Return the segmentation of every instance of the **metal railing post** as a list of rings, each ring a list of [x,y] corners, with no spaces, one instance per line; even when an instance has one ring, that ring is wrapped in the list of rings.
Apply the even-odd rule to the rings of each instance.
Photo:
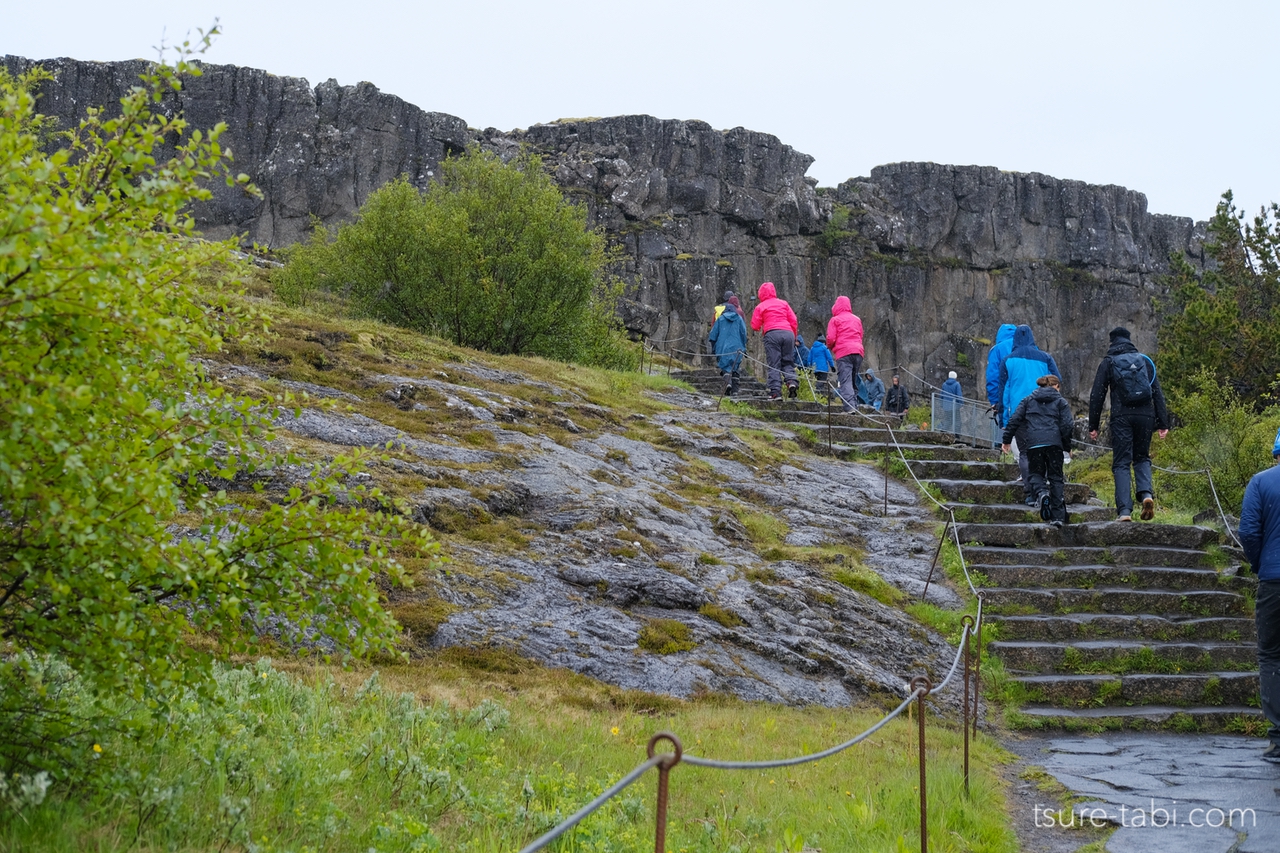
[[[663,761],[657,765],[658,774],[655,825],[655,853],[665,853],[666,848],[665,841],[667,821],[668,787],[668,778],[670,770],[679,763],[682,757],[682,744],[678,737],[672,733],[664,731],[656,734],[648,741],[647,752],[649,758],[655,757],[655,745],[662,740],[668,740],[673,746],[675,751],[669,759]]]
[[[950,519],[944,525],[944,530],[941,535],[931,565],[922,594],[921,601],[925,601],[931,580],[936,568],[942,546],[946,540],[946,536],[950,526]]]
[[[928,853],[926,745],[925,726],[925,700],[932,688],[932,684],[928,676],[918,676],[910,681],[910,687],[913,691],[922,689],[923,693],[917,698],[918,722],[919,770],[920,814],[921,853]]]
[[[963,668],[964,688],[963,709],[963,777],[965,794],[969,794],[970,784],[970,740],[969,717],[970,708],[969,704],[970,688],[970,646],[971,632],[974,622],[973,618],[967,615],[962,618]]]

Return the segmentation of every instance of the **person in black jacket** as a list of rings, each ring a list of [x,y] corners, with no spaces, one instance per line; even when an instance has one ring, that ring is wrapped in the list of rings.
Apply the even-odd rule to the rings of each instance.
[[[1067,520],[1063,466],[1063,454],[1070,451],[1075,421],[1069,405],[1060,392],[1060,379],[1049,373],[1036,379],[1037,389],[1021,401],[1009,419],[1002,436],[1003,451],[1009,452],[1011,441],[1016,435],[1020,448],[1027,448],[1029,467],[1029,485],[1037,497],[1041,518],[1052,523],[1053,527],[1062,527]]]
[[[910,408],[910,400],[908,392],[901,384],[898,375],[893,375],[892,383],[885,397],[885,409],[888,413],[901,416]]]
[[[1097,439],[1103,404],[1109,390],[1111,397],[1111,414],[1110,425],[1117,518],[1121,521],[1132,521],[1134,498],[1130,470],[1132,466],[1138,500],[1142,506],[1141,519],[1150,521],[1154,513],[1150,451],[1152,433],[1157,429],[1162,439],[1168,434],[1169,423],[1166,405],[1153,362],[1132,344],[1129,331],[1122,326],[1110,331],[1111,344],[1097,371],[1090,399],[1089,424],[1090,438]]]

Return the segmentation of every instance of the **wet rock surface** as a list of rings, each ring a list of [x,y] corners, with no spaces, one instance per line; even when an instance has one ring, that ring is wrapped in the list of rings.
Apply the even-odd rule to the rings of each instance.
[[[511,647],[525,657],[631,688],[683,696],[720,692],[754,700],[839,706],[875,695],[905,696],[907,680],[923,671],[940,677],[955,651],[908,616],[857,588],[856,572],[875,573],[911,598],[921,595],[934,547],[936,522],[911,490],[867,465],[772,449],[797,439],[789,427],[713,411],[714,401],[678,390],[651,395],[674,408],[649,415],[620,415],[560,387],[474,363],[427,376],[377,375],[361,380],[369,396],[409,417],[448,417],[486,438],[482,448],[465,445],[454,436],[402,429],[350,410],[351,393],[317,386],[297,389],[330,402],[276,413],[280,433],[343,449],[391,447],[391,457],[369,469],[376,485],[382,469],[424,484],[404,500],[410,517],[445,533],[446,565],[417,589],[393,595],[393,603],[438,601],[446,608],[437,623],[410,636],[411,645],[422,650],[457,645]],[[679,650],[660,653],[641,639],[646,629],[674,624],[686,632]],[[257,384],[272,378],[252,368],[210,365],[214,374]],[[935,579],[927,599],[944,607],[958,604],[954,591]],[[558,399],[536,403],[494,389],[525,387]],[[498,532],[492,541],[466,534],[479,527]],[[562,429],[553,439],[535,426],[544,421]],[[759,524],[770,525],[772,546],[761,545]],[[643,439],[628,431],[631,424],[644,424]]]
[[[1092,736],[1024,737],[1007,744],[1028,765],[1041,766],[1082,801],[1061,813],[1067,821],[1084,819],[1105,826],[1118,827],[1104,846],[1109,853],[1183,853],[1273,853],[1280,849],[1280,767],[1259,758],[1268,742],[1241,736],[1110,733]],[[1020,837],[1026,850],[1073,850],[1055,845],[1054,840],[1074,833],[1049,827],[1047,817],[1039,815],[1039,825],[1020,819]],[[1056,823],[1059,804],[1029,796],[1016,798],[1018,810],[1050,807]]]

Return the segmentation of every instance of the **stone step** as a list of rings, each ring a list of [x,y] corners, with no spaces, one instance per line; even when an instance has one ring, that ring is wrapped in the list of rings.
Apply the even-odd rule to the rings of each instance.
[[[1237,591],[1244,583],[1234,577],[1222,576],[1212,569],[1094,565],[1055,566],[1037,565],[988,565],[969,563],[970,570],[982,572],[992,585],[1005,588],[1040,589],[1119,587],[1134,589],[1157,589],[1169,591],[1196,590],[1214,590]]]
[[[1211,528],[1150,523],[1128,523],[1111,520],[1070,526],[1059,530],[1044,526],[1032,528],[1025,525],[971,523],[959,525],[957,533],[962,542],[973,542],[991,546],[1016,547],[1047,547],[1074,546],[1078,547],[1143,546],[1189,549],[1203,549],[1221,542],[1221,534]]]
[[[1121,666],[1145,672],[1162,671],[1176,667],[1178,671],[1186,672],[1230,670],[1234,672],[1257,669],[1257,649],[1255,644],[1235,642],[1208,642],[1144,643],[1140,641],[1111,639],[1078,641],[1065,644],[1039,641],[996,641],[988,646],[989,651],[997,655],[1009,671],[1046,674],[1078,672],[1082,669],[1102,667],[1113,668]]]
[[[1245,706],[1256,700],[1258,691],[1258,675],[1254,672],[1219,671],[1213,672],[1173,674],[1093,675],[1038,675],[1018,677],[1011,680],[1024,685],[1035,703],[1067,708],[1101,708],[1130,705]]]
[[[1023,484],[998,480],[930,479],[923,481],[937,487],[946,500],[966,503],[983,504],[1013,504],[1023,500],[1025,493]],[[1085,503],[1093,495],[1091,490],[1086,484],[1066,483],[1065,496],[1067,504]]]
[[[1023,611],[1017,615],[1032,613],[1051,614],[1078,613],[1133,614],[1151,614],[1174,618],[1247,615],[1244,597],[1236,593],[1211,590],[1193,590],[1182,592],[1120,588],[1074,589],[1038,589],[994,588],[983,591],[985,604],[996,612]]]
[[[993,461],[959,461],[932,459],[908,460],[909,465],[916,476],[922,479],[934,479],[996,481],[1013,482],[1020,475],[1016,464]]]
[[[1073,731],[1084,729],[1110,728],[1141,730],[1164,728],[1180,732],[1241,732],[1246,724],[1255,729],[1260,722],[1264,724],[1261,730],[1265,731],[1265,721],[1259,708],[1241,705],[1205,706],[1140,705],[1136,706],[1068,709],[1047,705],[1030,705],[1020,708],[1011,725],[1016,728],[1022,725],[1040,730],[1047,728],[1057,728]]]
[[[1079,614],[1008,616],[992,615],[988,617],[991,624],[999,626],[996,633],[1001,641],[1053,641],[1068,642],[1110,639],[1121,639],[1152,642],[1205,641],[1256,642],[1256,624],[1252,617],[1168,618],[1144,614]]]
[[[948,502],[947,506],[953,513],[958,522],[999,524],[1044,525],[1037,509],[1022,503],[1004,504],[972,504]],[[1079,524],[1107,520],[1114,516],[1114,508],[1080,504],[1067,504],[1068,524]]]
[[[1090,547],[996,547],[972,545],[961,535],[961,541],[965,542],[964,555],[968,563],[984,565],[1110,565],[1197,568],[1215,568],[1216,558],[1208,552],[1190,549],[1134,546]],[[1051,533],[1060,532],[1044,524],[1032,527]]]
[[[909,460],[924,457],[939,459],[963,461],[979,461],[995,459],[997,455],[994,451],[962,445],[949,444],[933,445],[912,444],[903,446],[903,454]],[[899,448],[888,442],[871,441],[840,444],[835,444],[835,448],[843,454],[854,454],[864,457],[882,458],[886,452],[897,457]],[[825,448],[825,436],[819,433],[820,441]]]

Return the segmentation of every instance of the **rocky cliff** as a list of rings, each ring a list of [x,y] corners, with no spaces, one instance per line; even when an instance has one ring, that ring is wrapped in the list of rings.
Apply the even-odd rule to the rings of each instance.
[[[1067,395],[1082,403],[1112,326],[1128,324],[1141,347],[1154,348],[1160,281],[1173,251],[1202,262],[1202,228],[1186,218],[1150,214],[1141,192],[986,167],[907,163],[886,165],[828,190],[804,174],[813,159],[765,133],[642,116],[560,121],[512,132],[470,130],[460,118],[422,110],[367,83],[344,87],[331,80],[317,86],[254,69],[210,65],[165,107],[183,111],[197,128],[225,120],[237,170],[247,172],[265,193],[260,200],[221,186],[196,215],[209,236],[244,235],[247,240],[278,248],[302,238],[312,215],[331,223],[350,217],[371,191],[400,173],[425,186],[442,158],[474,142],[501,152],[526,144],[541,153],[564,191],[584,201],[594,221],[616,239],[627,257],[619,272],[634,284],[625,321],[661,349],[698,351],[712,307],[726,288],[745,293],[748,310],[760,281],[772,280],[797,310],[807,340],[823,329],[836,294],[849,295],[865,326],[868,363],[882,369],[901,366],[916,389],[956,368],[968,396],[980,397],[986,349],[1000,322],[1027,322],[1061,366]],[[43,88],[42,111],[73,122],[87,106],[113,104],[136,78],[142,62],[93,63],[64,59],[40,61],[58,76]],[[10,55],[4,64],[15,72],[37,63]]]

